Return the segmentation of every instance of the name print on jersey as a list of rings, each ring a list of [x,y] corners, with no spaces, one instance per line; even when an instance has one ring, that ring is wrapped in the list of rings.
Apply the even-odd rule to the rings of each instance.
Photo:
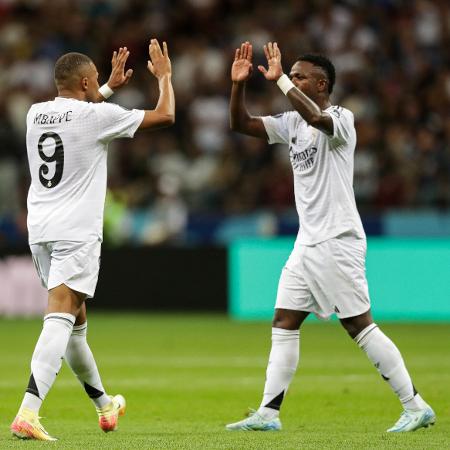
[[[292,166],[294,170],[298,172],[302,172],[312,167],[314,163],[314,156],[317,152],[317,147],[313,146],[304,150],[300,152],[296,152],[291,144],[289,148],[289,153]],[[292,144],[296,145],[296,138],[292,138]]]
[[[33,123],[36,124],[53,124],[57,123],[68,122],[72,120],[72,110],[61,113],[53,114],[48,115],[48,114],[39,113],[35,115]]]

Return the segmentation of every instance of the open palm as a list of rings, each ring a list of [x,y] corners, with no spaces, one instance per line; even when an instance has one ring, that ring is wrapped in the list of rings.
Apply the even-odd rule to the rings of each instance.
[[[250,76],[252,72],[252,45],[248,42],[244,42],[239,49],[236,49],[235,56],[231,71],[231,77],[233,82],[239,82],[246,81]]]
[[[264,76],[267,80],[274,81],[278,80],[283,73],[281,62],[281,53],[276,42],[274,43],[270,42],[266,45],[264,45],[264,52],[267,60],[268,66],[268,70],[263,66],[258,66],[258,69],[262,72]]]
[[[168,75],[169,77],[171,74],[171,62],[168,54],[168,50],[167,43],[163,41],[163,49],[161,49],[160,45],[157,39],[151,39],[149,46],[149,58],[147,66],[148,70],[158,79]]]
[[[133,69],[128,69],[125,73],[125,65],[130,53],[126,47],[121,47],[118,51],[114,51],[113,54],[111,63],[112,65],[112,69],[111,74],[107,83],[112,90],[116,90],[120,88],[128,83],[133,73]]]

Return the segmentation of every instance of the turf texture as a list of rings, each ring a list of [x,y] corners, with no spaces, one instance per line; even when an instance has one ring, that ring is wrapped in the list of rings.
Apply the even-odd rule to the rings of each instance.
[[[94,408],[68,367],[64,365],[41,410],[42,422],[50,434],[60,439],[54,443],[19,441],[10,436],[9,427],[19,405],[28,380],[30,358],[41,327],[41,320],[0,319],[0,449],[56,448],[61,449],[399,449],[450,449],[450,324],[381,324],[382,328],[400,348],[418,390],[437,412],[436,426],[410,433],[392,435],[384,431],[398,419],[401,409],[396,397],[364,355],[336,323],[305,323],[301,335],[301,359],[299,369],[283,404],[281,432],[229,432],[224,430],[224,424],[242,419],[248,407],[258,407],[264,382],[266,361],[270,347],[270,322],[235,322],[222,315],[95,314],[90,315],[88,337],[108,393],[125,395],[128,405],[127,414],[121,419],[118,432],[105,434],[98,428]]]

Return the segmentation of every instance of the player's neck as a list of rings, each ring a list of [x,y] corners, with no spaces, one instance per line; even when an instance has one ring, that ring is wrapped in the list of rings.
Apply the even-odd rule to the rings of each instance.
[[[83,92],[79,91],[75,91],[68,89],[61,89],[59,90],[58,91],[58,97],[66,98],[71,99],[75,99],[81,101],[86,101],[86,94]]]
[[[331,105],[331,101],[330,103],[329,97],[323,97],[319,96],[316,101],[317,104],[321,110],[324,110],[330,107]]]

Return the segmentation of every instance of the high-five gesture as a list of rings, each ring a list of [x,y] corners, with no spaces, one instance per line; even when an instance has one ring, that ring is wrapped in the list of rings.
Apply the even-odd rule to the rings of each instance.
[[[171,79],[171,62],[169,58],[167,45],[164,41],[162,50],[157,39],[151,39],[149,46],[149,58],[147,65],[148,70],[157,78],[159,90],[159,98],[155,110],[145,111],[144,118],[139,128],[157,128],[172,125],[175,120],[175,97]]]
[[[240,82],[248,80],[251,75],[253,67],[252,64],[252,46],[248,41],[241,44],[240,48],[236,49],[235,56],[231,71],[231,77],[233,82]]]
[[[148,69],[157,79],[161,79],[165,76],[171,76],[171,62],[169,58],[167,45],[166,42],[163,42],[163,49],[162,51],[159,43],[157,39],[151,39],[149,46],[149,52]]]
[[[270,42],[266,45],[264,45],[264,52],[267,59],[268,66],[268,70],[263,66],[258,66],[258,68],[263,74],[266,79],[270,81],[276,81],[283,75],[283,71],[281,63],[281,53],[276,42]]]
[[[127,49],[127,47],[121,47],[118,51],[114,51],[111,62],[112,66],[111,74],[107,83],[112,90],[116,90],[120,88],[128,83],[133,73],[133,69],[128,69],[125,73],[125,65],[130,53]]]

